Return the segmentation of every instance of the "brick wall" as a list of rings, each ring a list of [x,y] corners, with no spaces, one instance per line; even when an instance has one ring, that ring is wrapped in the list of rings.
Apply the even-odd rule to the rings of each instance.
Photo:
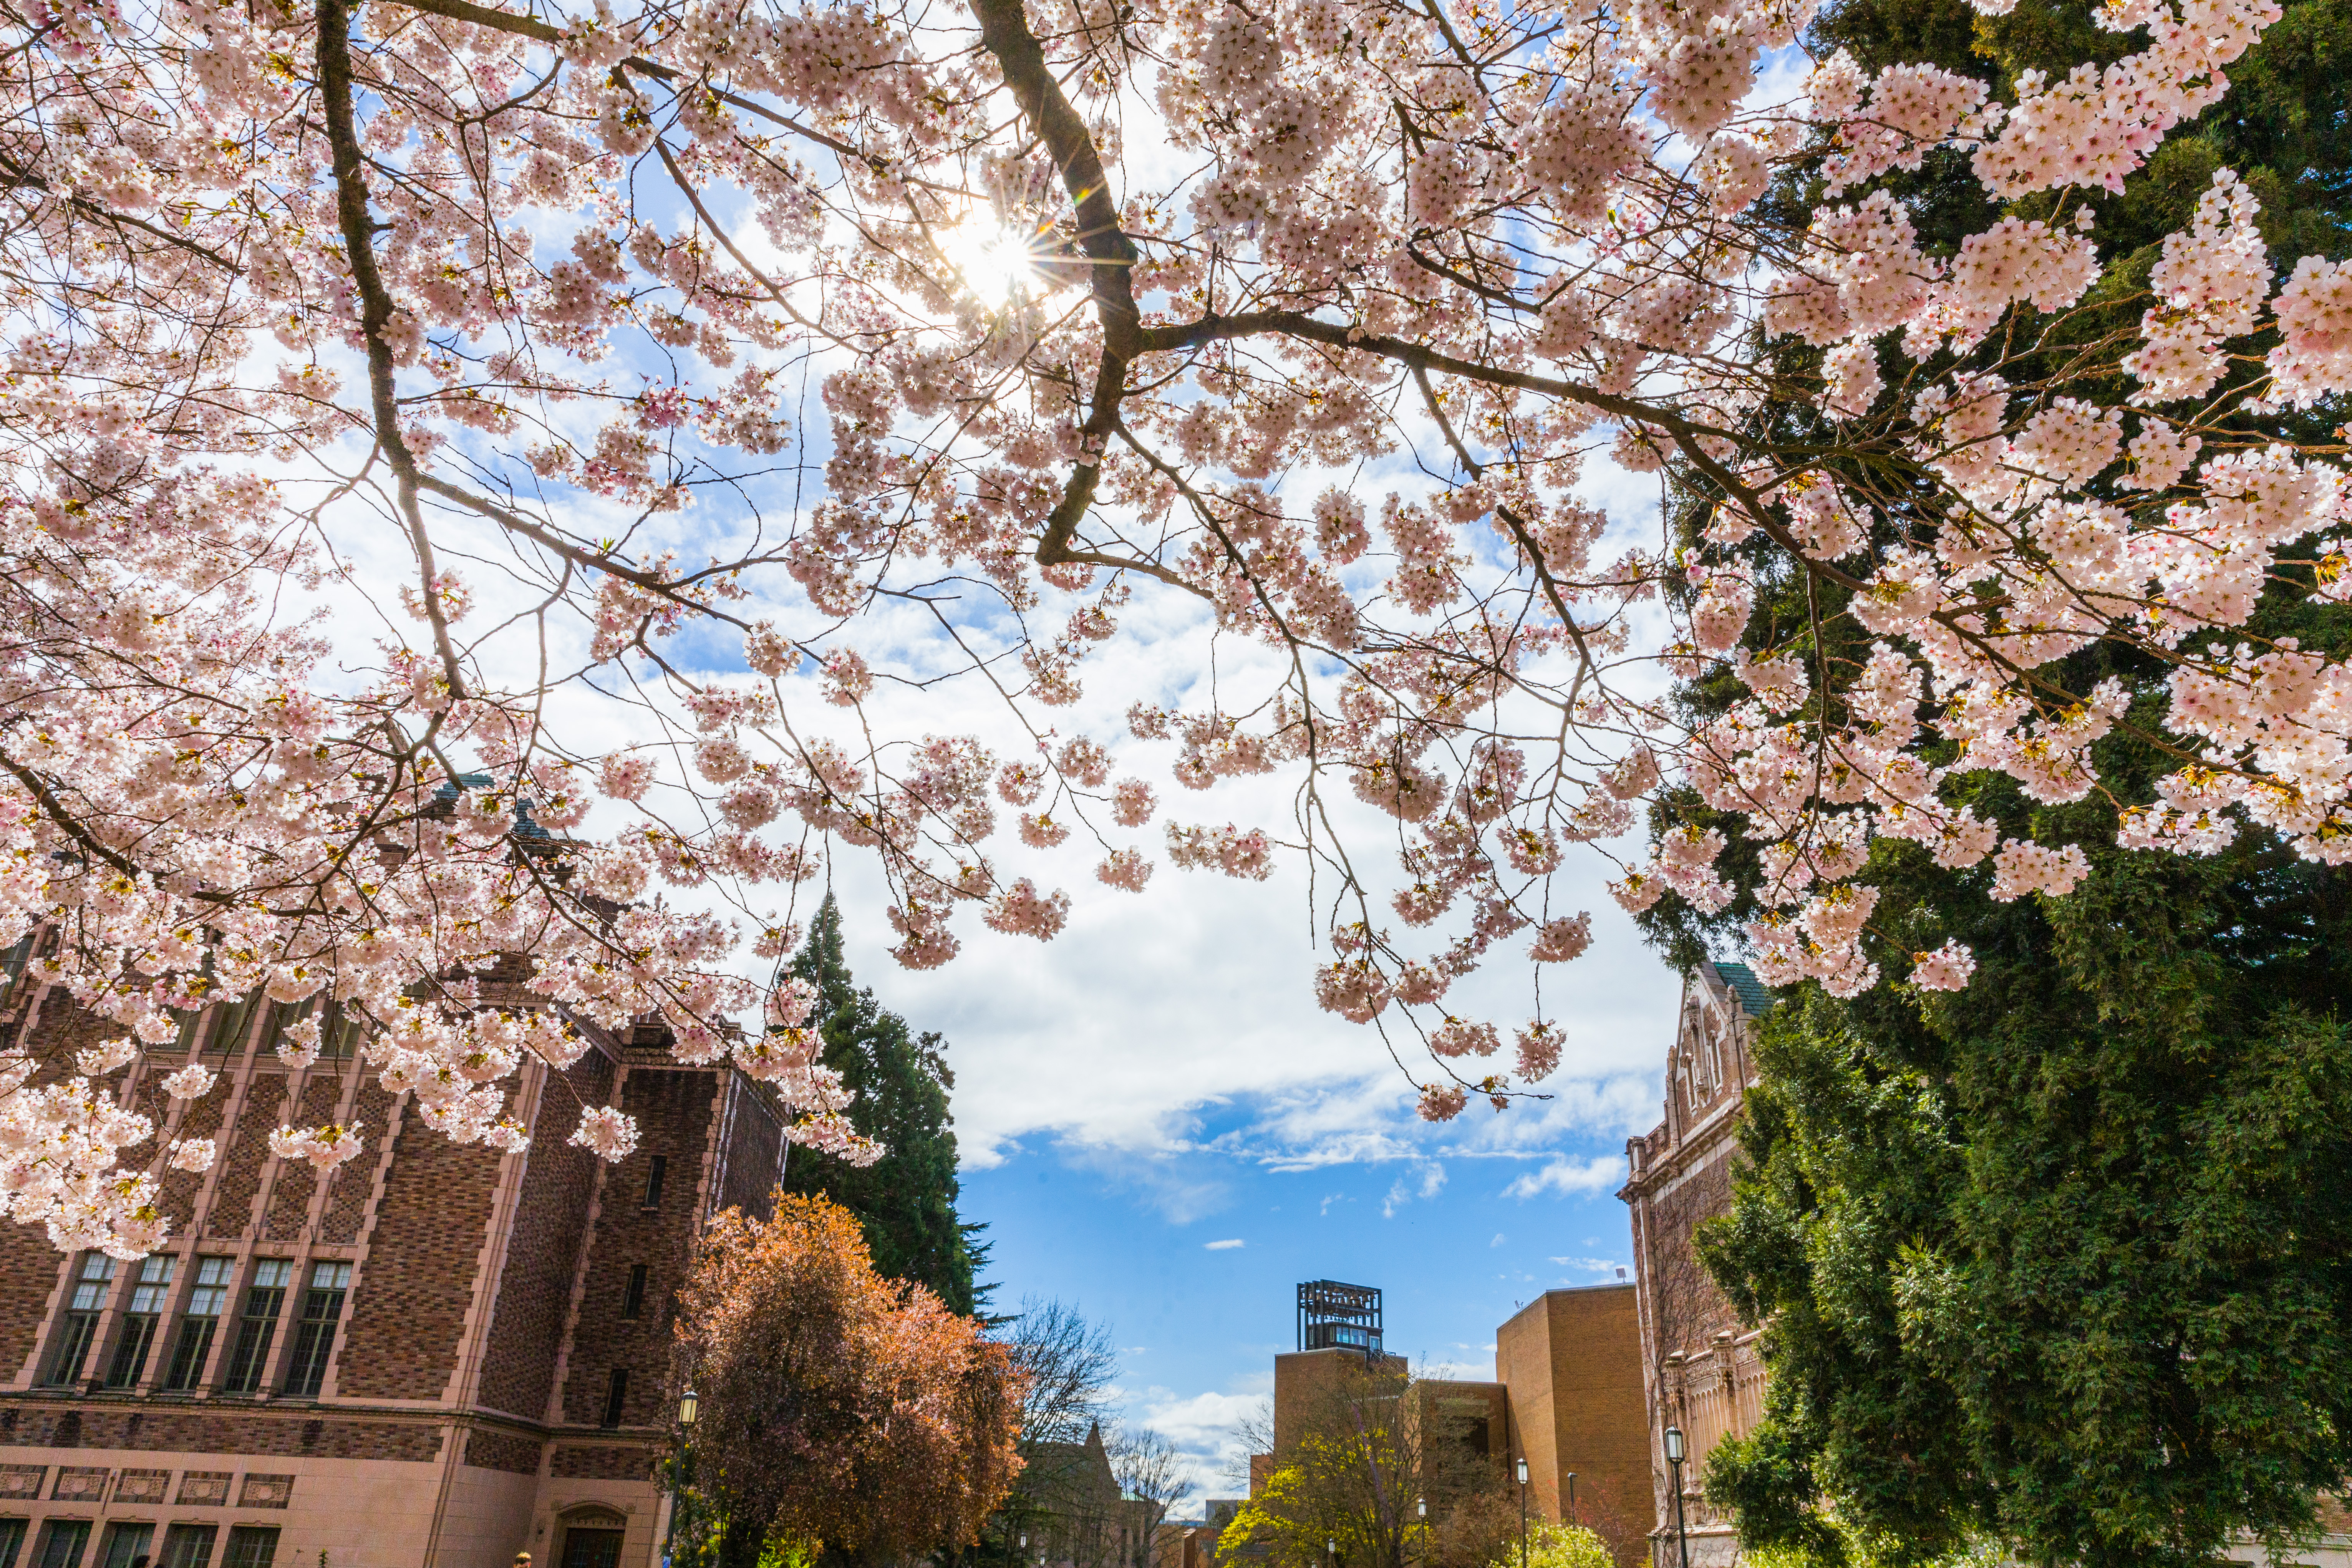
[[[425,1124],[412,1109],[403,1122],[370,1237],[370,1250],[354,1278],[349,1330],[338,1363],[338,1388],[343,1395],[362,1398],[436,1399],[443,1395],[452,1376],[502,1156],[479,1145],[459,1146]]]
[[[358,1127],[367,1148],[362,1155],[338,1168],[330,1177],[334,1184],[320,1226],[320,1240],[332,1245],[348,1245],[357,1240],[363,1227],[383,1143],[395,1100],[372,1076],[362,1079],[349,1120]]]
[[[66,1407],[46,1401],[37,1404],[0,1403],[0,1448],[81,1448],[429,1461],[440,1451],[439,1427],[417,1421],[278,1417],[248,1411],[186,1409],[153,1410],[113,1405],[93,1408]]]
[[[308,1227],[309,1207],[322,1174],[305,1164],[279,1163],[267,1205],[263,1236],[270,1239],[293,1240],[303,1238]],[[341,1079],[332,1071],[316,1070],[310,1073],[300,1093],[299,1106],[289,1119],[293,1126],[314,1127],[331,1120],[341,1094]]]
[[[733,1077],[728,1088],[730,1116],[725,1144],[721,1151],[721,1173],[713,1212],[732,1207],[763,1219],[772,1216],[773,1194],[781,1174],[784,1146],[783,1126],[766,1092],[748,1079]]]
[[[622,1105],[639,1121],[640,1139],[636,1151],[609,1170],[564,1384],[563,1417],[569,1423],[593,1426],[602,1422],[613,1367],[629,1370],[622,1425],[662,1425],[668,1368],[670,1304],[683,1279],[691,1237],[691,1215],[719,1079],[708,1072],[633,1068],[623,1082]],[[649,1266],[648,1284],[640,1317],[633,1321],[621,1316],[630,1267],[639,1263]],[[641,1206],[652,1157],[666,1156],[667,1170],[660,1207],[650,1212]]]
[[[0,1379],[13,1378],[32,1353],[47,1304],[60,1279],[65,1260],[39,1229],[0,1217]]]
[[[464,1453],[464,1463],[476,1468],[494,1469],[513,1474],[536,1475],[544,1445],[540,1438],[522,1434],[479,1427],[469,1433]]]
[[[484,1366],[478,1397],[480,1405],[538,1421],[545,1415],[582,1246],[586,1245],[588,1205],[598,1162],[593,1154],[566,1142],[577,1116],[577,1101],[600,1104],[609,1093],[613,1070],[605,1058],[592,1053],[541,1093],[511,1239],[504,1266],[489,1342],[496,1349]]]
[[[257,1073],[236,1119],[236,1124],[218,1159],[222,1168],[205,1222],[205,1235],[221,1238],[243,1237],[251,1228],[264,1164],[268,1160],[268,1137],[279,1122],[279,1110],[287,1095],[284,1076],[278,1073]]]
[[[656,1455],[651,1446],[560,1446],[551,1458],[551,1475],[556,1478],[645,1481],[651,1474]]]

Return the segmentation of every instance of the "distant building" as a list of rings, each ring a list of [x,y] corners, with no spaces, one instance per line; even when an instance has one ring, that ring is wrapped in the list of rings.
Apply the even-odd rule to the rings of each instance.
[[[1765,1373],[1758,1330],[1744,1328],[1701,1264],[1692,1243],[1696,1227],[1729,1208],[1738,1120],[1745,1090],[1755,1080],[1751,1044],[1756,1021],[1772,1005],[1770,994],[1744,964],[1702,963],[1685,983],[1676,1031],[1668,1058],[1664,1121],[1652,1133],[1628,1142],[1629,1180],[1618,1194],[1631,1207],[1641,1366],[1648,1414],[1645,1436],[1654,1510],[1653,1549],[1658,1568],[1680,1568],[1675,1499],[1661,1435],[1671,1425],[1685,1434],[1685,1461],[1681,1468],[1683,1515],[1692,1568],[1726,1568],[1739,1556],[1731,1524],[1706,1507],[1698,1484],[1707,1453],[1725,1436],[1746,1432],[1760,1419]]]
[[[1083,1442],[1034,1443],[1023,1447],[1024,1461],[1016,1515],[1019,1530],[1029,1539],[1028,1561],[1046,1568],[1103,1568],[1113,1563],[1130,1568],[1145,1557],[1140,1548],[1150,1505],[1123,1497],[1097,1425],[1091,1425]]]
[[[212,1007],[120,1079],[126,1100],[175,1136],[218,1136],[222,1152],[209,1173],[166,1173],[161,1204],[176,1223],[170,1245],[141,1263],[58,1254],[26,1226],[0,1222],[0,1568],[504,1568],[525,1549],[542,1568],[647,1568],[657,1560],[664,1509],[651,1469],[667,1439],[670,1306],[698,1229],[717,1207],[763,1211],[782,1168],[782,1123],[772,1092],[729,1068],[681,1068],[651,1026],[620,1038],[583,1025],[592,1049],[566,1073],[533,1060],[521,1070],[513,1103],[533,1142],[519,1155],[454,1143],[426,1124],[415,1096],[383,1089],[331,1011],[321,1059],[290,1071],[271,1048],[308,1005],[259,1003]],[[113,1031],[27,976],[0,1007],[0,1037],[52,1058]],[[268,1153],[273,1128],[330,1121],[360,1123],[367,1152],[327,1175]],[[615,1103],[639,1119],[638,1149],[613,1166],[566,1142],[582,1103]],[[219,1083],[201,1100],[168,1100],[156,1079],[190,1059],[218,1068]],[[481,985],[490,1005],[536,1005],[515,974],[491,974]]]
[[[1568,1476],[1577,1475],[1577,1517],[1637,1554],[1647,1521],[1642,1370],[1633,1284],[1549,1290],[1496,1331],[1496,1373],[1492,1381],[1428,1379],[1413,1385],[1423,1432],[1442,1430],[1507,1482],[1523,1456],[1529,1465],[1528,1504],[1532,1518],[1568,1520]],[[1303,1435],[1318,1405],[1344,1391],[1347,1381],[1372,1364],[1401,1374],[1407,1363],[1382,1349],[1380,1291],[1326,1280],[1300,1287],[1299,1351],[1276,1356],[1271,1453],[1251,1456],[1251,1489],[1254,1496]],[[1179,1542],[1162,1568],[1200,1568]],[[1222,1524],[1212,1501],[1208,1530]],[[1351,1314],[1338,1323],[1318,1313]],[[1339,1339],[1349,1328],[1365,1339]]]

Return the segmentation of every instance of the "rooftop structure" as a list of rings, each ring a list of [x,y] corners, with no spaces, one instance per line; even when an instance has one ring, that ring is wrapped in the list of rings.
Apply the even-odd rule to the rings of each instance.
[[[1382,1354],[1381,1291],[1378,1289],[1326,1279],[1301,1283],[1297,1289],[1297,1350],[1341,1349],[1360,1351],[1369,1362]]]

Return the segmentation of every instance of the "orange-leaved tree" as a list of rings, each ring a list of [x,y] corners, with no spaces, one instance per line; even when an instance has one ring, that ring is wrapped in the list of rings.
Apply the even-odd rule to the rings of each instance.
[[[830,1201],[778,1193],[772,1219],[762,1221],[730,1209],[705,1235],[679,1304],[675,1373],[698,1396],[698,1419],[688,1434],[692,1485],[719,1526],[719,1560],[729,1568],[750,1568],[771,1539],[800,1553],[877,1560],[956,1550],[976,1540],[980,1523],[1005,1495],[1015,1474],[1020,1374],[976,1320],[953,1313],[928,1289],[877,1276],[856,1217]]]

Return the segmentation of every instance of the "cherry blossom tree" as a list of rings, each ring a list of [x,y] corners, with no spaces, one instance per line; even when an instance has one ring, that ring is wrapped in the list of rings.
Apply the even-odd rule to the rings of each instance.
[[[1051,939],[1071,910],[1034,858],[1077,837],[1109,888],[1143,892],[1156,859],[1258,880],[1286,854],[1314,868],[1324,1006],[1383,1031],[1434,1120],[1517,1093],[1558,1064],[1559,1024],[1450,1015],[1448,991],[1486,960],[1573,961],[1591,931],[1559,877],[1576,846],[1604,856],[1661,780],[1686,782],[1763,847],[1759,970],[1851,994],[1886,978],[1862,952],[1873,838],[1916,840],[1953,866],[1993,859],[2011,896],[2065,894],[2080,857],[1996,835],[1953,799],[1987,769],[2052,802],[2109,791],[2126,845],[2196,855],[2254,823],[2331,865],[2352,851],[2343,660],[2243,626],[2264,584],[2346,598],[2342,447],[2282,435],[2352,387],[2352,270],[2265,252],[2248,186],[2222,170],[2122,328],[2088,332],[2095,202],[2229,89],[2227,70],[2279,14],[2272,0],[2102,0],[2123,54],[1998,96],[1942,69],[1811,60],[1801,97],[1758,86],[1793,55],[1807,0],[1599,0],[1554,9],[1480,0],[643,4],[34,0],[5,17],[5,670],[0,940],[43,929],[36,978],[122,1031],[69,1061],[12,1058],[0,1106],[0,1189],[61,1246],[155,1246],[152,1170],[209,1148],[160,1149],[107,1080],[213,1000],[330,998],[370,1025],[370,1064],[456,1137],[519,1147],[501,1086],[525,1055],[569,1060],[583,1024],[660,1016],[689,1061],[731,1058],[804,1108],[800,1137],[853,1150],[795,986],[743,977],[792,947],[791,889],[846,852],[879,864],[904,964],[948,963],[961,924]],[[1200,607],[1202,665],[1247,645],[1268,677],[1199,682],[1191,706],[1134,708],[1124,734],[1058,731],[1139,596]],[[1742,645],[1761,571],[1838,585],[1877,646],[1859,668]],[[1721,497],[1698,550],[1645,547],[1577,488],[1600,456],[1640,473],[1675,465]],[[1936,255],[1879,180],[1956,148],[2007,216]],[[1619,901],[1729,900],[1712,827],[1615,868]],[[2168,698],[2150,710],[2058,679],[2059,661],[2104,640],[2163,662]],[[1297,784],[1286,824],[1187,809],[1143,839],[1160,801],[1273,773]],[[2088,748],[2127,727],[2178,763],[2148,794],[2114,795]],[[1712,661],[1732,662],[1754,700],[1686,726],[1660,693]],[[1809,211],[1758,205],[1775,170],[1832,150]],[[484,1007],[478,977],[519,957],[541,1006]],[[362,1146],[352,1129],[286,1129],[286,1146],[329,1164]],[[612,1158],[635,1136],[618,1111],[591,1107],[574,1136]],[[984,701],[1035,745],[999,756],[969,721]],[[1912,984],[1964,986],[1969,952],[1917,954]],[[886,651],[882,626],[929,626],[920,659]],[[1799,426],[1747,416],[1803,402]],[[2128,408],[2087,390],[2123,374]]]

